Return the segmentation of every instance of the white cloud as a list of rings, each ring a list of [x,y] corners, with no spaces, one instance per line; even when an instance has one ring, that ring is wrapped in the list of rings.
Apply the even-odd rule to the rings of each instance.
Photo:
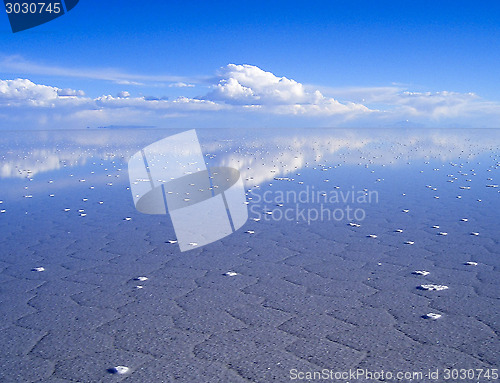
[[[464,116],[476,111],[485,110],[490,103],[484,101],[474,93],[461,93],[444,91],[442,92],[413,92],[405,91],[393,96],[391,102],[400,107],[402,113],[406,113],[410,116],[428,116],[435,119]]]
[[[104,95],[95,98],[87,97],[83,91],[38,84],[26,79],[0,80],[0,114],[2,121],[0,127],[80,127],[113,124],[161,125],[175,121],[185,127],[207,126],[354,126],[391,126],[404,121],[423,126],[461,125],[466,126],[486,126],[497,127],[500,116],[500,103],[485,100],[473,93],[441,92],[412,92],[399,86],[337,89],[315,87],[302,84],[292,79],[277,76],[255,66],[230,64],[220,70],[206,95],[193,98],[182,96],[172,100],[150,96],[132,97],[129,92],[123,91],[116,96]]]
[[[28,75],[41,75],[74,78],[79,78],[108,81],[125,85],[143,85],[147,82],[156,84],[160,83],[181,82],[190,83],[204,81],[202,77],[197,78],[191,77],[167,75],[162,74],[156,75],[146,75],[142,74],[128,73],[117,68],[71,68],[52,65],[46,65],[29,61],[18,55],[13,55],[9,56],[4,56],[0,58],[0,72],[5,73],[11,73],[17,76],[21,74]]]
[[[127,91],[122,91],[117,94],[118,99],[119,98],[126,98],[130,97],[130,93]]]
[[[63,89],[51,86],[36,84],[27,79],[17,79],[13,80],[0,80],[0,108],[6,112],[13,111],[12,108],[47,108],[64,107],[82,105],[87,103],[91,100],[84,97],[84,92],[80,90],[74,90],[69,88]]]
[[[115,97],[108,95],[99,97],[94,100],[96,106],[104,110],[111,108],[134,108],[140,110],[194,110],[203,110],[207,111],[214,110],[219,110],[225,108],[224,106],[208,100],[201,100],[184,97],[180,97],[172,101],[159,99],[153,99],[142,97],[127,97],[121,96]]]
[[[332,88],[321,88],[324,92],[335,97],[351,99],[355,102],[361,102],[369,107],[379,109],[381,113],[377,116],[383,121],[390,120],[396,121],[401,120],[410,120],[428,125],[435,125],[440,123],[465,124],[499,126],[493,121],[500,119],[500,103],[486,100],[474,93],[463,93],[447,91],[433,92],[414,92],[398,86],[390,87],[376,87]]]
[[[172,87],[177,88],[192,87],[196,86],[193,84],[191,84],[183,82],[177,82],[167,85],[172,88]]]
[[[7,102],[19,101],[24,102],[34,102],[42,104],[44,102],[53,100],[58,98],[58,92],[63,90],[54,87],[36,84],[26,79],[17,79],[13,80],[0,80],[0,100]]]
[[[220,78],[219,83],[213,86],[213,91],[207,95],[209,99],[231,103],[256,104],[291,104],[316,103],[323,97],[319,91],[312,93],[306,92],[302,84],[285,77],[277,77],[273,73],[264,71],[256,66],[248,65],[240,65],[230,64],[226,67],[221,69],[219,76]]]
[[[85,96],[85,92],[81,90],[74,90],[69,88],[66,88],[62,89],[58,89],[58,96],[65,97],[80,97]]]
[[[306,115],[321,115],[356,114],[370,112],[368,108],[361,104],[351,103],[342,103],[330,97],[326,97],[318,90],[307,90],[304,85],[292,79],[285,77],[278,77],[255,66],[230,64],[220,70],[218,83],[212,86],[212,91],[204,98],[232,105],[261,106],[258,109],[279,114]]]

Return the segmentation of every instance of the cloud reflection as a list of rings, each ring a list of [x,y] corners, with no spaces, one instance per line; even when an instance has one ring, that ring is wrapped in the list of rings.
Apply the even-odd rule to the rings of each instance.
[[[313,129],[291,130],[251,130],[207,129],[198,131],[209,166],[225,166],[239,169],[248,185],[265,183],[276,177],[290,176],[307,167],[345,165],[377,165],[396,166],[402,162],[418,160],[463,161],[499,148],[500,132],[493,130],[456,130],[452,129],[399,131],[394,129],[369,130],[365,129]],[[143,146],[174,133],[174,130],[103,130],[44,132],[5,132],[0,143],[4,154],[0,163],[0,178],[18,178],[33,177],[40,173],[58,170],[64,167],[84,166],[89,160],[104,160],[112,158],[124,162],[135,152]]]

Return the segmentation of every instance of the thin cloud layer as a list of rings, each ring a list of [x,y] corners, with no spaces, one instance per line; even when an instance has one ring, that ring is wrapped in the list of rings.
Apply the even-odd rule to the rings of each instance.
[[[203,78],[194,78],[182,76],[162,75],[149,75],[128,73],[115,68],[72,68],[36,63],[27,60],[23,57],[19,55],[12,55],[0,57],[0,72],[5,73],[29,75],[37,75],[52,76],[84,79],[105,81],[123,85],[142,86],[151,83],[162,84],[185,82],[194,82],[203,81]]]
[[[220,70],[212,80],[207,93],[197,97],[179,96],[171,100],[165,97],[134,96],[132,91],[124,90],[115,96],[103,95],[94,98],[86,96],[84,91],[35,83],[27,79],[0,80],[0,114],[2,118],[1,128],[60,128],[111,125],[149,125],[185,127],[212,126],[302,126],[390,126],[406,120],[423,126],[439,126],[448,125],[497,127],[500,111],[500,103],[484,100],[474,93],[440,92],[413,92],[398,86],[370,88],[331,89],[305,85],[293,79],[277,76],[256,66],[230,64]],[[185,88],[191,88],[191,83],[177,82],[173,86],[183,92]]]
[[[414,92],[398,86],[390,87],[364,87],[334,89],[330,88],[321,88],[335,97],[349,98],[355,102],[359,102],[369,106],[375,107],[390,117],[399,117],[403,119],[414,119],[432,121],[450,121],[454,119],[476,118],[480,121],[500,117],[500,103],[492,101],[485,100],[475,93],[463,93],[447,91],[433,92]]]

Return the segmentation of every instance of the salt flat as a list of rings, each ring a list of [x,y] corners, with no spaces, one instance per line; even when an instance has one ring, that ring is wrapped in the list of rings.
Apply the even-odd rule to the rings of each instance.
[[[254,382],[290,382],[290,370],[319,371],[324,368],[340,371],[361,368],[398,371],[426,371],[433,368],[497,368],[500,362],[500,256],[498,235],[500,228],[498,189],[487,185],[498,183],[500,167],[500,131],[442,130],[416,132],[314,129],[282,131],[256,131],[206,130],[199,133],[208,166],[234,166],[244,175],[250,219],[238,232],[206,246],[180,253],[169,215],[145,215],[134,210],[126,169],[128,157],[145,145],[172,134],[169,130],[57,133],[47,142],[41,137],[27,138],[21,146],[12,146],[22,133],[2,136],[0,146],[13,150],[1,160],[4,171],[0,180],[2,247],[0,254],[0,381],[5,382]],[[320,190],[376,191],[379,198],[368,203],[345,201],[273,201],[276,191],[299,193],[309,186]],[[323,209],[346,213],[348,208],[363,210],[363,219],[312,217]],[[54,149],[50,161],[36,150],[41,145]],[[420,289],[421,285],[449,287],[445,289]]]

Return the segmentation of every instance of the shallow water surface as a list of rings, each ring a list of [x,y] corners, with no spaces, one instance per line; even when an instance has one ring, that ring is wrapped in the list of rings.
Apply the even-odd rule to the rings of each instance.
[[[232,167],[242,174],[250,219],[236,232],[216,242],[181,253],[169,215],[146,215],[135,210],[128,175],[128,158],[147,145],[180,131],[172,130],[102,130],[4,133],[0,139],[0,224],[3,245],[0,256],[1,381],[55,381],[172,381],[249,382],[290,381],[292,369],[307,371],[363,369],[394,371],[424,371],[449,368],[489,369],[498,367],[500,351],[500,255],[499,246],[500,224],[500,130],[376,130],[354,129],[252,130],[207,129],[197,131],[207,167]],[[127,375],[113,375],[107,370],[119,365],[131,367]],[[448,286],[440,291],[427,290],[421,285]],[[431,320],[429,312],[442,316]],[[426,376],[419,381],[434,381]]]

